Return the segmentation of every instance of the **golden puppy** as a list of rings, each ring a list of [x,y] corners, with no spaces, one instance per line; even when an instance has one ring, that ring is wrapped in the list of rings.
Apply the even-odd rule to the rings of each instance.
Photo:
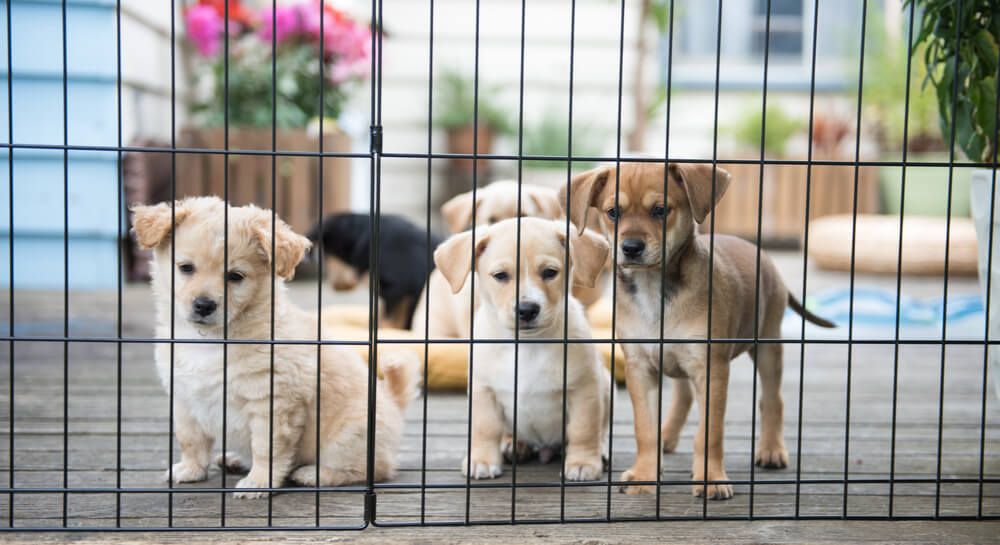
[[[362,481],[366,478],[367,366],[353,350],[323,345],[317,374],[317,346],[306,344],[274,344],[272,361],[269,344],[230,344],[224,372],[222,343],[176,343],[172,352],[169,344],[158,344],[155,351],[158,373],[169,393],[172,380],[176,436],[181,449],[181,459],[171,470],[175,483],[205,480],[214,441],[221,436],[223,403],[227,410],[227,447],[234,451],[219,459],[229,467],[248,467],[249,472],[236,487],[256,489],[282,486],[287,477],[302,485],[316,485],[333,486]],[[311,243],[280,221],[272,223],[272,212],[251,206],[228,208],[228,249],[224,245],[224,202],[214,196],[179,200],[173,209],[167,204],[134,207],[133,227],[141,246],[154,249],[152,280],[158,323],[156,333],[159,338],[221,339],[225,329],[230,339],[315,340],[317,328],[315,317],[295,307],[285,296],[284,280],[289,279]],[[385,381],[378,384],[375,479],[380,480],[393,477],[405,408],[417,380],[414,359],[383,362]],[[241,498],[264,497],[266,492],[251,490],[234,494]],[[321,410],[321,421],[317,423],[317,401]],[[223,399],[224,376],[228,398]],[[320,445],[316,445],[318,425]]]
[[[754,338],[755,332],[762,338],[778,338],[786,306],[818,325],[832,328],[833,324],[811,314],[788,292],[771,260],[761,254],[759,283],[755,276],[758,247],[733,236],[714,236],[714,260],[710,269],[710,236],[696,234],[696,224],[701,224],[724,194],[731,178],[725,170],[699,164],[671,164],[666,172],[662,163],[622,163],[618,171],[612,166],[601,167],[572,178],[570,218],[578,225],[585,225],[589,211],[598,209],[604,234],[613,241],[617,227],[617,272],[618,280],[616,337],[621,338],[665,338],[705,339],[708,332],[709,278],[711,273],[711,338]],[[755,360],[761,383],[761,436],[755,457],[757,465],[767,468],[786,468],[788,457],[783,438],[783,404],[780,392],[782,369],[782,345],[762,342],[755,350],[753,343],[678,343],[663,346],[663,374],[675,378],[671,406],[662,428],[662,450],[672,452],[695,396],[702,411],[695,439],[692,473],[695,481],[706,479],[715,483],[693,485],[693,494],[722,500],[733,496],[723,462],[723,436],[730,361],[745,351]],[[660,344],[625,344],[627,385],[633,405],[637,453],[636,463],[621,476],[624,481],[655,481],[660,446],[656,445],[657,408],[652,394],[658,386]],[[626,486],[627,493],[653,491],[654,486]],[[664,309],[661,331],[661,304]],[[708,442],[706,465],[706,425]]]
[[[589,339],[591,335],[581,304],[571,297],[567,302],[565,258],[569,250],[570,276],[577,283],[592,287],[609,251],[608,245],[596,234],[566,235],[566,223],[535,218],[521,218],[520,223],[520,263],[516,262],[518,219],[507,219],[478,231],[475,242],[471,232],[458,233],[442,244],[434,254],[435,262],[456,294],[463,288],[469,275],[473,251],[476,257],[476,287],[481,302],[475,314],[474,334],[476,339],[514,339],[517,330],[521,339],[553,339],[553,343],[526,343],[518,346],[517,435],[519,441],[536,449],[557,450],[562,448],[563,346],[564,326],[570,339]],[[502,441],[508,443],[503,450],[515,449],[504,436],[513,432],[515,380],[515,343],[476,344],[473,350],[474,370],[470,386],[472,409],[471,456],[462,462],[462,472],[476,479],[496,477],[502,473]],[[602,459],[609,423],[610,376],[590,343],[570,343],[567,355],[567,413],[565,475],[568,480],[594,480],[603,472]]]

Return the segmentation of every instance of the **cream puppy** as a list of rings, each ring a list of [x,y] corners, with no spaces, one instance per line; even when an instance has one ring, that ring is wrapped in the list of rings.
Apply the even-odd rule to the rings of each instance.
[[[473,320],[475,339],[514,339],[517,330],[521,339],[553,339],[552,343],[523,343],[518,346],[517,405],[517,440],[536,449],[560,450],[563,437],[563,338],[588,340],[591,336],[581,303],[565,294],[565,252],[570,248],[570,269],[573,282],[592,287],[610,250],[602,237],[588,233],[578,235],[573,229],[567,238],[565,222],[531,218],[520,218],[520,263],[516,262],[518,219],[508,219],[478,230],[475,242],[471,232],[458,233],[442,244],[434,254],[435,262],[455,293],[465,286],[474,252],[476,259],[476,288],[480,301]],[[502,472],[502,440],[514,431],[515,385],[515,343],[475,344],[470,393],[472,397],[471,454],[462,464],[461,472],[477,479],[498,477]],[[568,346],[566,375],[567,419],[564,471],[568,480],[593,480],[600,476],[609,420],[610,377],[592,344],[571,342]]]
[[[227,453],[220,463],[250,470],[236,488],[257,489],[282,486],[287,478],[307,486],[317,485],[336,486],[366,479],[367,389],[368,366],[353,350],[323,345],[318,363],[316,344],[280,344],[272,345],[243,343],[228,345],[225,367],[222,343],[182,343],[157,345],[155,354],[158,373],[168,393],[173,386],[175,430],[182,456],[169,473],[176,483],[206,480],[213,443],[222,436],[223,406],[226,410]],[[214,196],[178,200],[173,209],[167,204],[134,207],[133,227],[141,246],[154,249],[152,283],[156,305],[158,338],[222,339],[225,331],[230,340],[316,340],[316,317],[299,309],[286,299],[284,281],[291,278],[310,243],[280,220],[272,224],[272,213],[252,206],[228,207],[228,238],[224,234],[225,203]],[[393,358],[381,365],[385,380],[377,383],[375,480],[393,477],[405,408],[416,386],[416,362]],[[266,491],[250,490],[234,494],[240,498],[266,497]]]

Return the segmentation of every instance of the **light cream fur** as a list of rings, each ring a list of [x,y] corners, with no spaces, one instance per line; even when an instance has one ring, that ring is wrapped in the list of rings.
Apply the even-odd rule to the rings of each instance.
[[[552,343],[531,342],[517,345],[517,374],[515,379],[515,346],[514,342],[475,344],[469,389],[472,407],[471,450],[460,470],[475,479],[498,477],[502,472],[502,450],[521,451],[523,446],[538,449],[562,448],[563,348],[564,327],[570,340],[592,338],[581,304],[565,292],[565,260],[568,246],[571,275],[575,282],[593,286],[610,248],[600,236],[589,232],[580,235],[572,232],[567,242],[564,222],[532,218],[521,218],[520,260],[517,264],[517,219],[508,219],[478,230],[475,244],[471,231],[452,236],[435,251],[435,262],[454,293],[463,289],[471,273],[476,279],[476,289],[481,295],[474,326],[475,339],[514,339],[516,329],[521,339],[553,339]],[[567,480],[592,480],[601,476],[609,423],[610,376],[591,343],[570,343],[567,348],[566,387],[567,422],[564,470]],[[540,310],[530,322],[519,320],[516,309],[519,303],[536,303]],[[517,446],[512,444],[515,404],[515,380],[517,385]],[[471,270],[473,251],[476,257],[475,271]]]
[[[207,479],[213,443],[222,436],[223,379],[225,375],[227,451],[225,461],[228,467],[246,466],[249,471],[236,488],[258,489],[283,486],[287,478],[302,485],[336,486],[363,481],[366,477],[367,391],[368,367],[352,349],[304,344],[275,344],[272,353],[270,344],[229,344],[225,358],[222,343],[176,343],[172,351],[169,344],[156,345],[156,366],[166,390],[173,388],[176,437],[181,449],[181,459],[169,473],[177,484]],[[286,299],[284,281],[290,278],[310,243],[279,220],[272,224],[272,212],[251,206],[228,207],[228,246],[224,246],[226,205],[216,197],[199,197],[176,202],[173,213],[168,203],[133,208],[135,232],[142,245],[153,249],[152,282],[157,314],[156,337],[207,340],[227,338],[242,340],[267,340],[272,338],[271,306],[273,281],[273,338],[277,340],[316,340],[316,317],[299,309]],[[386,380],[377,382],[375,480],[385,480],[394,475],[405,406],[414,393],[417,375],[415,355],[400,351],[385,357],[380,368]],[[192,311],[192,303],[198,296],[216,301],[219,309],[205,318]],[[234,493],[239,498],[264,497],[267,491],[251,490]],[[237,281],[226,276],[232,272],[243,276]],[[183,273],[179,266],[194,268]],[[316,443],[318,424],[320,448]]]

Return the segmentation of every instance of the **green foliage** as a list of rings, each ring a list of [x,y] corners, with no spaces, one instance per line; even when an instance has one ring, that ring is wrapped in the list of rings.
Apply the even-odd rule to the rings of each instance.
[[[443,129],[456,129],[473,125],[474,121],[489,127],[498,134],[510,134],[515,131],[509,112],[498,103],[499,86],[485,85],[480,79],[477,98],[473,81],[454,71],[448,70],[439,77],[434,87],[434,93],[436,97],[434,124]],[[478,120],[473,114],[478,108]]]
[[[787,144],[790,139],[805,128],[805,124],[802,119],[791,116],[777,105],[768,105],[767,110],[764,145],[765,151],[770,155],[779,157],[783,155]],[[742,146],[752,149],[759,149],[761,142],[761,136],[762,116],[759,107],[749,106],[743,116],[737,120],[733,126],[726,129]]]
[[[563,117],[553,113],[553,109],[547,109],[541,120],[534,126],[526,127],[523,133],[522,147],[524,155],[535,156],[544,156],[565,157],[569,155],[569,124]],[[573,156],[597,156],[601,150],[600,135],[591,129],[576,123],[573,128]],[[530,168],[566,169],[566,161],[542,161],[523,161],[523,167]],[[573,169],[588,168],[591,164],[573,161]]]
[[[947,142],[953,138],[969,159],[984,162],[992,161],[996,148],[998,51],[1000,47],[1000,3],[995,0],[906,0],[907,7],[913,1],[921,11],[919,31],[910,55],[921,55],[927,71],[925,82],[936,90],[941,131]],[[953,124],[955,128],[955,135],[951,130]]]

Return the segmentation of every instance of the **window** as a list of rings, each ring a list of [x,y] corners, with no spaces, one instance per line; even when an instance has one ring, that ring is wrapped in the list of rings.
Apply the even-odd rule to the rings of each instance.
[[[770,34],[770,45],[769,56],[797,57],[803,54],[803,26],[804,16],[802,0],[770,0],[771,7]],[[751,21],[751,52],[756,56],[763,56],[764,52],[767,29],[767,20],[768,0],[755,0]]]

